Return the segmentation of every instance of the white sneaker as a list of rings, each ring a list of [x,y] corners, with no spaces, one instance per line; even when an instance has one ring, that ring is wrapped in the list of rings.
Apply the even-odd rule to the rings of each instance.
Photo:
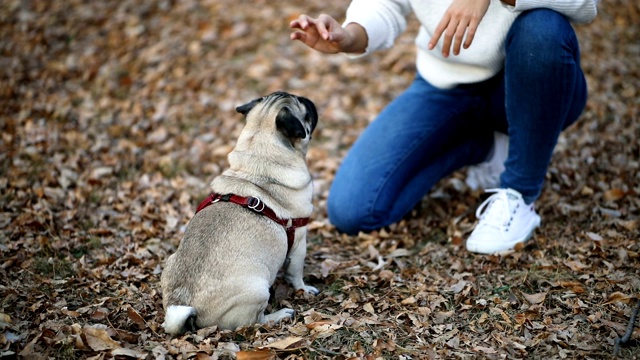
[[[473,190],[485,189],[498,187],[500,184],[500,176],[505,168],[504,163],[508,155],[509,141],[508,135],[498,132],[494,132],[494,138],[493,153],[485,162],[469,167],[467,172],[467,176],[465,183]]]
[[[540,218],[535,211],[533,204],[526,205],[520,193],[512,189],[490,189],[486,191],[495,193],[483,202],[476,211],[476,217],[480,220],[468,239],[466,244],[467,250],[477,253],[490,254],[511,249],[517,244],[526,241],[532,236],[533,232],[540,224]]]

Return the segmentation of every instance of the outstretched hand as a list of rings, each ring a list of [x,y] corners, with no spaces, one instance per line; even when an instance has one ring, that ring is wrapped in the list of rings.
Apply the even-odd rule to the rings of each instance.
[[[298,40],[313,49],[323,53],[332,54],[343,52],[363,52],[366,47],[366,34],[360,25],[350,24],[348,29],[343,28],[334,18],[328,15],[322,14],[316,19],[303,14],[289,24],[290,28],[301,30],[293,32],[290,36],[291,40]],[[364,36],[365,45],[361,46],[362,36]]]
[[[444,32],[444,40],[442,49],[442,53],[445,58],[449,56],[451,48],[453,51],[453,55],[459,55],[461,45],[465,50],[471,45],[478,26],[485,14],[489,6],[490,0],[454,0],[446,11],[438,25],[428,45],[429,50],[433,49]],[[464,44],[461,43],[464,38]]]

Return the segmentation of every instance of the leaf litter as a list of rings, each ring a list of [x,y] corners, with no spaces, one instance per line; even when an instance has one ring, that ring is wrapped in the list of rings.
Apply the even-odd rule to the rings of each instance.
[[[474,255],[464,251],[464,239],[474,224],[473,211],[481,195],[464,187],[464,169],[441,181],[408,217],[386,229],[356,236],[340,235],[329,222],[325,211],[328,188],[343,156],[365,126],[412,81],[416,19],[392,49],[360,60],[320,55],[289,41],[287,23],[301,13],[316,14],[325,12],[341,19],[347,4],[339,1],[298,1],[277,5],[261,0],[248,3],[226,0],[63,2],[7,0],[0,3],[0,231],[0,357],[103,359],[110,358],[241,359],[596,358],[610,357],[619,342],[618,358],[638,358],[640,330],[629,323],[640,300],[639,236],[640,198],[640,87],[639,4],[629,0],[601,2],[595,23],[577,26],[590,96],[581,120],[561,135],[538,206],[544,223],[531,242],[513,251],[493,256]],[[231,331],[208,328],[176,338],[166,336],[161,327],[163,316],[159,279],[165,259],[175,250],[199,200],[208,193],[207,183],[226,167],[226,157],[243,126],[234,106],[276,90],[285,90],[313,99],[322,116],[307,158],[315,184],[315,209],[309,229],[306,281],[322,290],[317,297],[296,293],[278,278],[268,310],[287,306],[297,311],[294,320],[278,325],[253,325]]]

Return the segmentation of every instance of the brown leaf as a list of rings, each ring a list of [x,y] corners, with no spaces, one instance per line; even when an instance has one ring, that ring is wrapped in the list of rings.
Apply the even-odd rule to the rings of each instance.
[[[90,316],[91,319],[94,320],[102,320],[106,319],[108,315],[107,313],[100,310],[95,310]]]
[[[514,249],[516,251],[521,251],[523,250],[525,246],[525,242],[522,242],[515,244]]]
[[[83,332],[88,346],[95,351],[111,350],[121,348],[120,344],[112,339],[108,334],[106,330],[92,327],[84,327]]]
[[[618,188],[614,188],[604,192],[603,196],[605,200],[610,201],[615,201],[619,200],[625,196],[627,194],[623,190]]]
[[[35,344],[39,339],[39,337],[34,337],[34,339],[27,344],[18,354],[21,357],[27,359],[46,359],[46,357],[39,353],[36,348]]]
[[[445,343],[445,344],[451,348],[456,349],[458,348],[460,343],[460,339],[459,336],[455,336]]]
[[[119,348],[111,351],[111,355],[116,356],[125,356],[129,358],[145,359],[147,357],[148,353],[141,351],[132,349],[124,348]]]
[[[89,232],[91,235],[100,236],[108,236],[112,235],[112,231],[110,229],[100,228],[93,228],[89,230]]]
[[[198,360],[211,360],[215,358],[204,352],[197,352],[195,356],[195,359]]]
[[[376,339],[374,342],[374,347],[379,354],[383,351],[393,352],[396,348],[396,345],[393,340],[383,341],[385,340],[380,339]]]
[[[258,350],[256,351],[240,351],[236,353],[236,360],[276,360],[276,353],[270,351],[264,350]]]
[[[609,304],[617,302],[629,303],[629,301],[633,298],[629,296],[620,292],[615,292],[611,294],[610,294],[604,304]]]
[[[464,280],[460,280],[455,284],[450,287],[450,289],[453,293],[457,294],[461,292],[465,287],[467,284],[468,283]]]
[[[526,299],[529,304],[540,304],[545,301],[547,295],[547,291],[543,293],[539,293],[533,294],[522,293],[523,297]]]
[[[497,352],[496,350],[490,347],[478,346],[474,347],[473,350],[477,352],[481,352],[487,354],[496,354]]]
[[[0,322],[10,324],[12,323],[11,318],[10,316],[4,313],[0,313]]]
[[[579,261],[575,260],[566,260],[568,261],[564,261],[564,264],[572,270],[577,272],[581,272],[586,269],[590,268],[590,266],[586,265]]]
[[[411,305],[416,304],[417,301],[415,297],[411,296],[401,301],[401,304],[404,305]]]
[[[288,337],[286,338],[277,340],[264,346],[264,347],[282,350],[286,349],[292,345],[297,343],[303,340],[303,338],[301,337]]]
[[[337,268],[341,265],[340,263],[329,259],[327,259],[321,263],[321,269],[322,277],[325,278],[328,276],[331,271]]]
[[[66,307],[61,310],[61,312],[65,315],[71,317],[76,318],[80,316],[82,315],[79,312],[75,311],[68,310]]]
[[[371,303],[367,303],[363,305],[363,310],[373,315],[375,315],[375,310]]]
[[[129,319],[130,319],[141,329],[147,328],[146,327],[146,323],[142,317],[133,307],[129,306],[127,308],[127,312]]]

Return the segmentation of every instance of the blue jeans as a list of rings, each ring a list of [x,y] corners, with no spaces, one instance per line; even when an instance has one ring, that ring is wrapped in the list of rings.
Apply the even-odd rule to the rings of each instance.
[[[345,158],[333,181],[328,198],[328,218],[340,231],[350,234],[378,229],[401,220],[440,179],[463,167],[485,161],[492,148],[494,131],[507,133],[510,139],[508,156],[501,179],[501,187],[514,189],[521,193],[526,203],[532,203],[540,194],[547,169],[560,132],[577,120],[585,106],[587,94],[586,83],[580,65],[579,45],[573,29],[567,19],[559,13],[546,9],[537,9],[520,14],[512,25],[506,40],[506,57],[504,69],[494,77],[481,83],[467,84],[444,90],[431,85],[418,75],[408,89],[388,105],[360,136]]]

